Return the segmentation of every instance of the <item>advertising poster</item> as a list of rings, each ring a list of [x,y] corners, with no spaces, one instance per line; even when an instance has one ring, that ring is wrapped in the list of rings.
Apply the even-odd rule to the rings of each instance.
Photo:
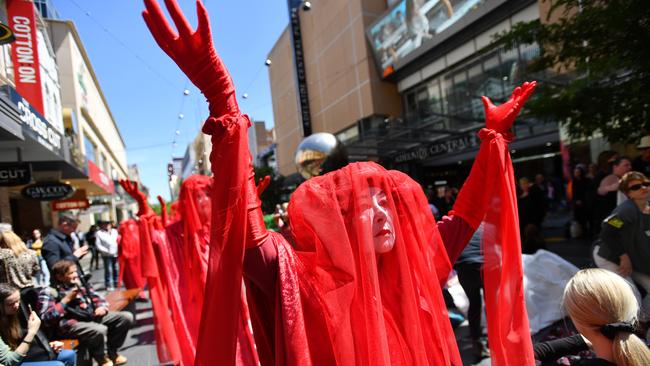
[[[382,77],[386,77],[394,72],[397,63],[411,53],[426,44],[470,12],[481,6],[486,0],[400,0],[385,14],[381,17],[368,29],[367,34],[376,60],[381,70]]]

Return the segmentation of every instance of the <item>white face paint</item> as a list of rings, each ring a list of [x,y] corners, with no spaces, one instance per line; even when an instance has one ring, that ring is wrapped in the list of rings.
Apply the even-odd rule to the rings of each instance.
[[[380,188],[370,187],[371,203],[371,207],[363,213],[368,215],[371,223],[371,232],[373,236],[373,243],[375,251],[378,254],[386,253],[392,250],[395,244],[395,231],[393,223],[393,217],[389,207],[388,201],[385,193]]]

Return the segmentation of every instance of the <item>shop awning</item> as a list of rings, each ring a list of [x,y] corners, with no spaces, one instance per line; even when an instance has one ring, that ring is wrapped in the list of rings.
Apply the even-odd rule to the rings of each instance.
[[[394,118],[375,116],[365,118],[336,136],[345,144],[350,156],[350,161],[380,160],[384,162],[396,163],[417,162],[426,166],[440,166],[473,159],[480,143],[477,136],[478,130],[484,126],[483,120],[463,118],[458,116],[440,114],[425,120]],[[516,150],[532,146],[559,142],[557,123],[546,123],[523,118],[518,120],[514,131],[517,138],[510,146]],[[458,126],[450,129],[449,126]]]

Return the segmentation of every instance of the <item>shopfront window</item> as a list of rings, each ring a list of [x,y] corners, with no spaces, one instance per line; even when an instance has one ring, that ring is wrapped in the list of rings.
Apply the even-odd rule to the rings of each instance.
[[[84,135],[84,139],[85,155],[87,161],[91,161],[94,163],[96,162],[96,158],[95,155],[96,147],[94,143],[92,142],[88,136]]]
[[[101,170],[106,173],[110,172],[110,168],[107,157],[106,156],[104,153],[100,153],[99,156],[99,160],[98,164]]]
[[[483,107],[480,97],[486,94],[496,105],[506,101],[513,89],[522,82],[522,78],[526,65],[540,51],[536,45],[527,45],[516,49],[507,51],[499,49],[486,54],[479,55],[458,66],[452,70],[424,82],[405,92],[404,96],[405,114],[411,125],[425,125],[429,128],[446,129],[470,129],[476,126],[482,125],[484,116]],[[522,128],[527,128],[522,122]]]

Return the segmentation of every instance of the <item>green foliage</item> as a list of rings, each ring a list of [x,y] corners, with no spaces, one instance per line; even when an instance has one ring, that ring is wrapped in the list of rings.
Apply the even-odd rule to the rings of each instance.
[[[158,215],[162,214],[161,213],[161,205],[158,203],[150,203],[150,206],[153,211]]]
[[[650,131],[650,4],[643,0],[545,0],[552,3],[549,14],[541,14],[542,19],[515,25],[511,31],[497,35],[493,46],[497,47],[514,48],[521,44],[539,44],[540,56],[527,66],[527,77],[542,78],[535,97],[527,105],[530,114],[541,119],[548,119],[565,122],[571,136],[577,138],[589,136],[598,131],[610,142],[632,142]],[[547,22],[560,16],[558,21]]]
[[[283,177],[275,173],[271,167],[254,167],[255,181],[257,183],[266,176],[270,176],[271,180],[270,184],[262,194],[261,198],[262,204],[262,209],[265,214],[274,213],[276,204],[281,204],[282,202],[281,198],[282,194],[282,185]]]

